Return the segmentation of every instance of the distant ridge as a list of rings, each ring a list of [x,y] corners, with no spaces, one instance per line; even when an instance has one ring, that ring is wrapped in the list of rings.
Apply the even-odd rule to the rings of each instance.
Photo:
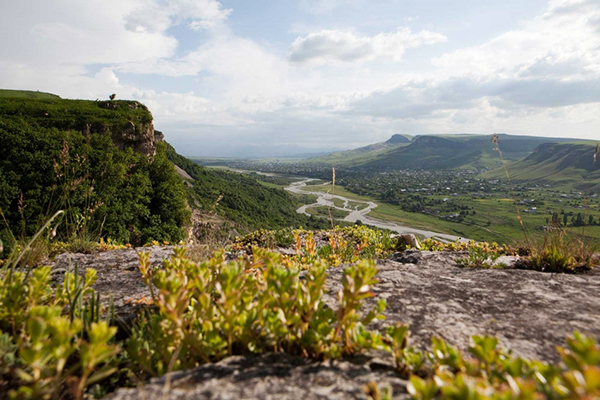
[[[494,168],[500,164],[500,158],[491,141],[492,135],[426,135],[415,137],[409,145],[394,149],[377,157],[373,161],[365,163],[363,166],[387,169],[485,169]],[[569,138],[554,138],[498,134],[501,141],[500,146],[505,159],[518,161],[528,156],[540,145],[546,143],[575,142]]]
[[[452,134],[442,134],[420,135],[412,137],[396,134],[387,141],[343,152],[333,153],[323,157],[312,158],[308,161],[329,164],[335,166],[356,167],[360,166],[378,169],[492,169],[500,164],[500,158],[491,141],[492,135]],[[507,160],[518,161],[528,157],[540,144],[549,143],[585,142],[584,140],[565,138],[555,138],[499,134],[503,155]]]
[[[385,142],[385,143],[390,144],[409,143],[412,139],[412,137],[409,137],[404,135],[398,134],[394,134],[390,139]]]
[[[412,137],[407,135],[398,134],[394,134],[391,138],[384,142],[377,143],[351,150],[336,152],[323,156],[310,158],[305,162],[314,163],[319,163],[328,164],[336,166],[346,166],[350,167],[355,166],[362,165],[371,161],[378,156],[387,152],[409,144],[411,143]]]
[[[60,96],[53,94],[44,92],[23,90],[18,90],[0,89],[0,98],[17,98],[40,99],[51,99],[56,100],[61,98]]]
[[[517,182],[535,182],[546,183],[571,189],[599,191],[600,187],[600,162],[593,163],[593,159],[596,143],[583,141],[579,143],[575,142],[565,143],[545,143],[540,145],[526,158],[508,167],[511,179]],[[486,178],[506,179],[505,172],[502,167],[482,174]]]

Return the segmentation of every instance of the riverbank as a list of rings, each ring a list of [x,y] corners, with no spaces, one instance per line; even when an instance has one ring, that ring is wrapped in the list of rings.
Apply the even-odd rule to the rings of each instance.
[[[344,221],[355,223],[360,220],[363,224],[369,225],[399,233],[412,233],[421,237],[432,238],[446,242],[461,241],[467,241],[468,239],[453,235],[430,231],[431,230],[418,229],[379,219],[367,215],[379,205],[374,202],[355,199],[350,199],[344,196],[309,189],[307,183],[316,179],[302,179],[285,188],[286,191],[296,194],[309,195],[317,196],[317,200],[314,204],[304,205],[297,209],[298,213],[310,216],[307,210],[313,207],[326,206],[350,213],[344,219]],[[336,205],[335,199],[341,200],[342,207]],[[367,205],[363,208],[358,207],[356,203]]]

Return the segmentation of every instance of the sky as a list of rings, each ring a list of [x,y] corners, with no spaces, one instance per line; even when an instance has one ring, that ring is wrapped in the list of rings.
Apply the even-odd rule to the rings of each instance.
[[[136,99],[147,105],[153,113],[155,126],[182,155],[207,157],[275,156],[346,149],[386,140],[393,134],[469,133],[488,134],[499,132],[526,135],[600,139],[600,0],[150,0],[0,0],[0,88],[47,91],[65,98],[106,99],[114,92],[118,99]]]

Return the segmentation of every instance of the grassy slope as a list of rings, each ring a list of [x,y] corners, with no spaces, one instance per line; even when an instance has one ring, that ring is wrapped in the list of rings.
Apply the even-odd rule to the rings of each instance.
[[[305,161],[312,163],[319,163],[337,166],[359,166],[370,162],[384,155],[390,151],[408,145],[410,141],[411,137],[405,137],[407,141],[403,143],[399,143],[398,140],[392,140],[378,143],[347,151],[335,152],[325,156],[311,158]]]
[[[490,140],[491,135],[442,134],[417,136],[410,143],[394,143],[382,142],[352,150],[333,153],[329,155],[310,159],[306,161],[308,162],[350,167],[361,166],[380,168],[394,168],[403,169],[412,168],[435,169],[445,169],[449,168],[464,169],[494,168],[500,165],[500,160],[499,156]],[[535,148],[543,143],[573,142],[573,139],[520,136],[500,134],[505,159],[514,161],[523,159],[532,153]]]
[[[35,99],[24,97],[0,97],[0,109],[4,118],[16,119],[23,118],[29,123],[42,127],[51,127],[61,130],[70,130],[83,131],[85,124],[89,124],[92,132],[123,129],[129,122],[133,122],[138,130],[141,131],[141,125],[152,123],[152,116],[146,107],[135,101],[118,100],[113,102],[103,101],[74,100],[62,99],[58,96],[49,98]]]
[[[210,211],[214,210],[218,214],[237,224],[241,230],[251,230],[263,228],[272,229],[301,226],[311,228],[326,228],[326,222],[318,219],[312,219],[295,212],[301,203],[275,184],[261,182],[245,174],[203,167],[176,153],[175,149],[169,146],[167,154],[170,160],[184,170],[194,178],[190,202],[195,203],[203,209]]]
[[[536,182],[547,183],[564,190],[587,190],[596,191],[600,190],[600,163],[593,164],[593,157],[595,149],[595,143],[589,142],[580,143],[546,144],[541,146],[533,153],[523,160],[507,167],[512,180],[516,182]],[[503,167],[482,174],[483,178],[494,179],[507,179]]]
[[[56,99],[60,99],[60,97],[54,94],[36,91],[18,90],[14,90],[0,89],[0,98],[15,98],[36,99],[49,100]]]

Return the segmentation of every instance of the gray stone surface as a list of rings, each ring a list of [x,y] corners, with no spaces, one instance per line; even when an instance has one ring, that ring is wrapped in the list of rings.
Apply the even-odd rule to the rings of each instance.
[[[75,265],[78,265],[79,275],[85,275],[85,270],[92,268],[97,270],[97,280],[94,287],[100,294],[103,304],[108,304],[109,297],[113,295],[116,313],[121,316],[126,316],[138,308],[138,305],[151,297],[150,291],[141,279],[141,274],[138,268],[138,258],[140,252],[150,252],[150,261],[153,266],[161,265],[162,261],[173,254],[173,246],[153,246],[128,249],[116,250],[91,254],[77,254],[67,253],[59,255],[54,262],[53,268],[58,271],[63,270],[74,271]],[[64,273],[57,273],[53,276],[57,283],[62,283]]]
[[[565,344],[564,338],[574,330],[579,330],[600,338],[600,268],[584,274],[554,274],[514,269],[474,269],[457,267],[454,261],[465,254],[456,252],[409,251],[392,256],[390,260],[378,260],[380,283],[373,288],[376,296],[369,304],[380,298],[387,299],[386,321],[377,323],[380,328],[390,323],[403,322],[411,325],[412,343],[428,348],[432,336],[438,336],[465,349],[468,345],[470,336],[476,334],[490,334],[498,337],[502,346],[522,356],[551,361],[559,359],[554,347]],[[64,268],[79,263],[81,275],[88,268],[98,269],[98,280],[95,286],[105,301],[112,294],[118,314],[125,315],[136,309],[140,299],[150,299],[150,292],[141,280],[138,268],[138,251],[149,251],[153,265],[160,265],[161,261],[172,254],[172,247],[157,247],[120,250],[90,255],[66,254],[58,256],[55,267]],[[344,266],[330,269],[325,299],[331,307],[336,307],[336,293],[340,288]],[[63,279],[61,274],[56,279]]]
[[[377,262],[380,282],[373,290],[376,295],[366,306],[373,305],[380,297],[387,300],[386,321],[377,322],[373,327],[380,330],[388,324],[398,322],[409,323],[412,332],[411,344],[428,349],[432,335],[440,337],[464,350],[468,347],[470,336],[476,334],[498,336],[501,346],[521,356],[554,362],[559,359],[555,347],[564,344],[565,337],[576,329],[600,339],[600,268],[584,274],[553,274],[514,269],[474,269],[457,267],[455,261],[465,253],[408,251]],[[278,354],[258,357],[232,357],[218,363],[171,375],[166,397],[162,397],[167,380],[163,378],[153,381],[142,389],[121,389],[108,399],[115,400],[166,398],[171,399],[364,399],[363,385],[373,380],[392,385],[397,398],[405,397],[404,382],[393,373],[391,357],[379,355],[380,359],[372,359],[373,355],[356,357],[351,360],[322,363]],[[91,255],[62,255],[56,260],[59,268],[78,262],[83,273],[86,268],[97,268],[99,279],[95,286],[105,298],[112,293],[119,313],[131,313],[139,299],[151,295],[140,279],[137,267],[137,250],[150,251],[153,264],[157,265],[173,251],[168,246],[131,250],[122,250]],[[325,301],[332,307],[336,307],[336,293],[340,290],[344,267],[330,268]]]
[[[386,298],[388,305],[385,313],[387,320],[382,323],[401,321],[409,324],[412,332],[412,342],[420,346],[428,347],[432,336],[440,337],[464,349],[468,346],[470,336],[487,334],[499,337],[501,346],[523,356],[556,362],[559,357],[554,347],[564,345],[566,336],[576,330],[590,334],[596,338],[600,337],[600,268],[584,274],[555,274],[513,269],[474,269],[457,267],[453,261],[464,255],[460,253],[419,251],[391,258],[404,261],[378,260],[380,282],[374,289],[377,298]],[[334,292],[341,288],[342,269],[331,270],[329,282],[330,289]]]
[[[108,396],[105,400],[146,400],[153,399],[176,400],[260,400],[336,400],[369,399],[362,386],[376,380],[381,386],[390,386],[394,393],[394,399],[403,399],[408,397],[406,390],[406,382],[396,376],[391,365],[374,358],[366,357],[356,357],[351,360],[316,362],[282,354],[269,354],[264,356],[250,357],[235,356],[214,364],[202,366],[189,371],[177,372],[153,380],[142,388],[130,389],[120,389],[113,394]]]

